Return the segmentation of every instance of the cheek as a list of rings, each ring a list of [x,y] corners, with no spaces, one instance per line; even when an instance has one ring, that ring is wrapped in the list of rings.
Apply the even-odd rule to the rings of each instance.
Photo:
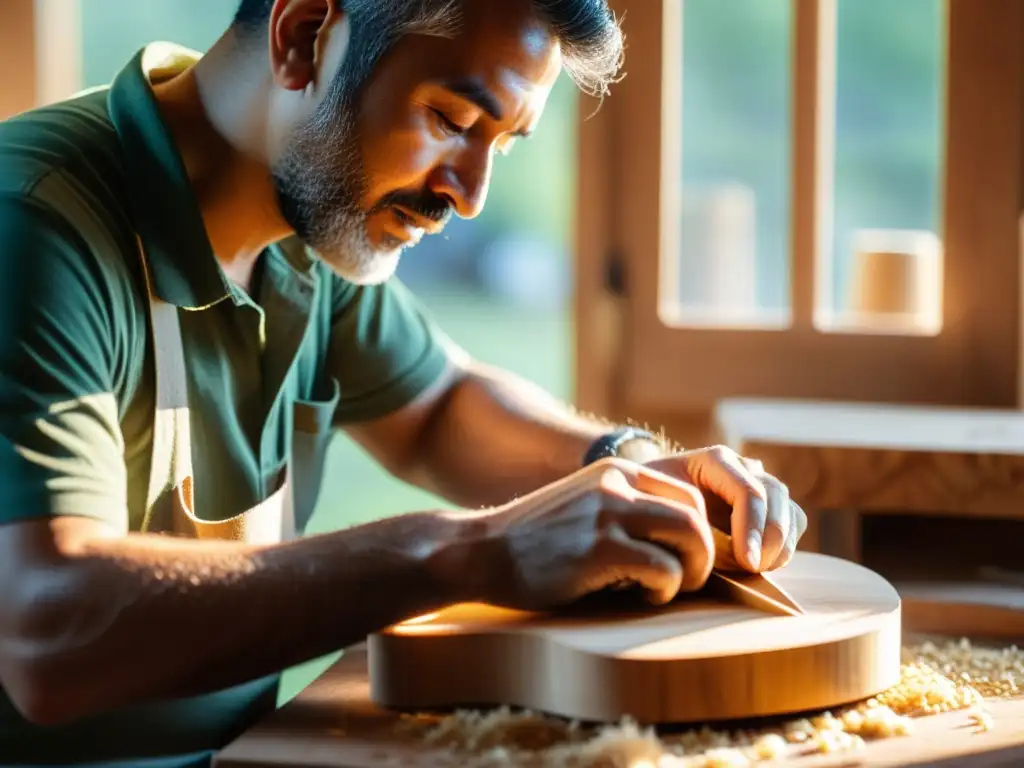
[[[423,186],[432,169],[441,161],[443,154],[443,142],[437,140],[425,120],[408,115],[402,119],[386,125],[364,123],[362,134],[365,138],[363,150],[364,169],[368,183],[368,192],[374,200],[389,192],[400,189],[417,189]]]

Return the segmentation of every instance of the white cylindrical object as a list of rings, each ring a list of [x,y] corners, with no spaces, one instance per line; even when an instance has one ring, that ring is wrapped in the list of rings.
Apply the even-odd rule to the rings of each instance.
[[[942,248],[938,237],[933,233],[925,231],[891,230],[861,230],[854,237],[854,257],[850,276],[849,307],[852,319],[858,325],[903,328],[909,325],[920,332],[935,333],[941,328],[942,270]]]
[[[685,312],[696,310],[729,317],[743,316],[757,313],[756,278],[756,202],[753,190],[740,184],[724,184],[715,187],[684,191],[682,203],[681,250],[679,257],[680,304]]]

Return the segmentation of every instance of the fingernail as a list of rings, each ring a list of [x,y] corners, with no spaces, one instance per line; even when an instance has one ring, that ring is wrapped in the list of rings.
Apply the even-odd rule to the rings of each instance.
[[[759,569],[762,555],[762,539],[761,534],[758,530],[753,530],[748,534],[747,543],[748,562],[752,565],[754,569]]]

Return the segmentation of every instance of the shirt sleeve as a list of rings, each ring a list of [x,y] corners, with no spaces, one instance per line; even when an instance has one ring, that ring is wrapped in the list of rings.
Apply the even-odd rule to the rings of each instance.
[[[371,286],[357,286],[334,277],[333,315],[327,365],[329,371],[339,384],[340,396],[334,419],[338,426],[375,419],[397,410],[410,402],[439,379],[448,365],[451,343],[408,289],[396,278]]]
[[[31,199],[0,196],[0,523],[58,515],[86,516],[101,519],[121,530],[127,527],[126,474],[114,380],[116,341],[112,292],[97,259],[63,218]]]

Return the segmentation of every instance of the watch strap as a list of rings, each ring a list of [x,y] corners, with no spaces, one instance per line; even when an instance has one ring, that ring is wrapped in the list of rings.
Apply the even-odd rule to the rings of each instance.
[[[642,439],[657,444],[657,438],[649,431],[633,427],[626,426],[614,430],[594,440],[588,448],[583,457],[583,466],[587,466],[603,458],[614,457],[618,456],[620,447],[625,443],[634,440]]]

